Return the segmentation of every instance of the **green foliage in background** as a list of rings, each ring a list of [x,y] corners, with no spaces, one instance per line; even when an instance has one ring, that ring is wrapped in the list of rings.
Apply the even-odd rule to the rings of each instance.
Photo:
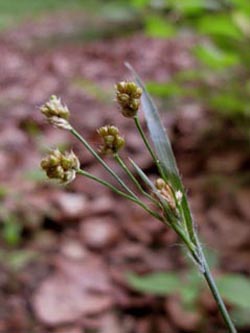
[[[28,264],[36,259],[36,261],[39,257],[39,254],[36,252],[32,250],[19,249],[17,250],[0,250],[0,263],[4,268],[13,273],[18,272],[25,268]]]
[[[22,226],[20,222],[17,217],[15,215],[8,212],[8,213],[3,222],[2,228],[1,235],[6,244],[10,246],[16,246],[20,243],[21,239]]]
[[[88,11],[94,16],[95,21],[99,14],[100,17],[105,16],[112,18],[122,19],[133,12],[130,7],[126,2],[122,1],[106,0],[108,1],[96,0],[89,1],[87,0],[73,0],[69,1],[59,0],[23,0],[19,1],[13,0],[8,1],[4,0],[0,0],[0,31],[5,29],[14,27],[23,22],[30,20],[34,21],[41,16],[48,15],[53,15],[60,12],[69,14],[72,13],[76,13]]]
[[[186,80],[182,81],[180,75],[172,81],[161,84],[151,82],[148,88],[152,93],[165,98],[172,97],[172,98],[193,97],[207,108],[219,112],[218,114],[224,118],[230,119],[249,130],[250,118],[250,78],[249,74],[250,56],[250,0],[164,0],[160,1],[152,0],[130,0],[130,3],[139,14],[144,24],[145,33],[152,37],[159,38],[168,38],[178,35],[182,36],[189,35],[195,35],[199,37],[193,48],[193,52],[198,61],[198,67],[191,77],[183,76]],[[199,82],[195,89],[191,89],[193,82]]]
[[[157,87],[157,83],[151,83],[150,91],[165,98],[170,97],[179,101],[183,98],[190,97],[203,104],[207,109],[215,111],[218,115],[231,120],[243,127],[249,129],[250,119],[250,108],[249,104],[250,94],[250,78],[249,74],[250,56],[250,4],[249,0],[130,0],[108,1],[94,0],[90,2],[86,0],[63,1],[59,0],[36,0],[10,1],[0,0],[0,30],[28,19],[33,19],[44,14],[52,14],[57,11],[92,11],[95,23],[100,18],[111,22],[115,25],[124,22],[131,22],[126,25],[129,31],[143,28],[146,34],[155,38],[170,38],[178,36],[194,35],[198,36],[198,41],[194,44],[193,52],[199,64],[192,76],[188,78],[184,75],[184,80],[179,76]],[[192,89],[193,81],[200,83]],[[124,26],[122,31],[127,30]]]
[[[191,268],[182,273],[166,272],[156,272],[144,275],[138,275],[130,272],[127,276],[127,282],[132,289],[142,293],[165,297],[173,295],[178,295],[184,311],[191,311],[195,313],[199,312],[200,303],[199,301],[204,289],[202,277],[196,271]],[[250,325],[250,305],[249,301],[250,297],[250,278],[239,274],[224,274],[216,277],[217,284],[220,292],[225,301],[232,306],[232,316],[235,320],[238,327]],[[216,254],[210,251],[206,251],[211,267],[216,268],[218,264],[218,258]]]
[[[33,19],[41,14],[51,12],[57,10],[75,10],[84,4],[85,1],[81,0],[68,1],[56,0],[24,0],[18,1],[12,0],[8,1],[4,0],[0,0],[0,30],[10,27],[14,25],[23,20],[29,19]]]

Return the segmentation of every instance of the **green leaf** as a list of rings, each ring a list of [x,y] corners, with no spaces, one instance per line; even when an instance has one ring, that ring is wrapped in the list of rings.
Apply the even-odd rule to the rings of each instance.
[[[181,284],[181,286],[179,292],[181,298],[181,302],[184,310],[192,311],[197,310],[197,301],[199,297],[200,293],[200,288],[197,286],[193,284],[192,285],[186,284]]]
[[[201,33],[212,36],[219,36],[225,38],[239,39],[242,38],[242,34],[240,30],[234,23],[230,15],[222,14],[216,14],[218,15],[213,14],[213,16],[210,15],[204,16],[201,18],[198,24],[198,29]]]
[[[141,276],[131,273],[127,274],[127,281],[131,287],[140,292],[161,296],[165,296],[178,293],[181,298],[182,304],[186,310],[192,310],[196,307],[196,303],[201,291],[200,284],[196,284],[192,281],[188,281],[182,280],[178,274],[171,272],[157,272]]]
[[[146,20],[145,25],[146,34],[151,37],[158,38],[166,38],[174,36],[176,30],[173,24],[169,23],[166,19],[160,18],[162,17],[151,15],[153,16],[149,16]]]
[[[171,98],[173,97],[180,96],[185,93],[181,86],[177,84],[172,82],[166,83],[159,83],[151,81],[152,82],[147,82],[146,86],[149,92],[154,95],[158,97],[166,98],[167,97]]]
[[[190,238],[194,240],[194,232],[193,221],[188,203],[183,187],[180,177],[176,162],[169,139],[161,121],[158,111],[153,101],[147,91],[141,80],[135,71],[130,64],[126,63],[127,68],[131,71],[134,76],[137,83],[143,90],[142,99],[142,105],[150,135],[154,145],[157,157],[158,157],[166,179],[168,180],[175,191],[180,190],[183,194],[182,203],[181,203],[183,214],[184,214],[185,222]],[[171,214],[168,216],[171,217]],[[164,209],[166,208],[164,205]]]
[[[250,4],[249,0],[230,0],[231,4],[235,6],[235,8],[242,10],[244,13],[248,13],[249,15],[250,11]]]
[[[150,4],[151,1],[149,0],[131,0],[132,7],[133,5],[135,8],[142,9]]]
[[[238,64],[240,62],[240,58],[235,54],[230,52],[226,52],[218,48],[214,45],[208,44],[204,45],[200,45],[194,48],[194,52],[197,57],[206,65],[212,68],[217,69],[221,69]]]
[[[231,315],[233,319],[237,326],[237,327],[241,327],[248,326],[250,325],[250,311],[249,309],[247,310],[244,308],[237,307],[231,311]]]
[[[226,114],[242,112],[244,109],[248,104],[248,102],[244,100],[245,99],[240,96],[236,95],[234,91],[228,91],[224,92],[221,92],[217,95],[211,97],[210,103],[214,108],[219,109],[222,114]]]
[[[186,1],[180,0],[172,0],[173,7],[184,15],[194,15],[201,14],[203,10],[207,8],[207,1],[203,0],[184,0]]]
[[[3,239],[4,239],[7,244],[11,246],[15,246],[18,245],[21,240],[22,225],[21,224],[17,217],[13,214],[8,214],[4,220],[4,222],[2,232]]]
[[[201,275],[197,270],[193,268],[188,270],[185,276],[185,281],[188,286],[194,286],[197,288],[195,289],[201,290],[201,289],[203,285],[203,280]]]
[[[131,287],[140,292],[157,295],[160,296],[164,296],[172,294],[176,292],[180,286],[181,282],[177,274],[173,273],[166,273],[160,272],[162,273],[154,273],[142,276],[131,273],[127,274],[127,281]]]
[[[249,37],[250,35],[250,15],[245,13],[244,11],[237,11],[233,13],[233,19],[235,23],[244,34],[245,36]]]
[[[243,276],[241,276],[237,274],[229,274],[222,276],[217,279],[217,285],[222,297],[233,305],[241,307],[250,310],[250,279]]]
[[[142,99],[142,104],[143,110],[145,115],[148,128],[156,151],[157,156],[164,170],[165,177],[170,180],[171,184],[175,190],[182,189],[179,173],[176,163],[175,159],[169,139],[161,121],[157,108],[147,91],[141,80],[131,65],[127,64],[126,65],[133,74],[138,85],[142,88],[143,92]]]

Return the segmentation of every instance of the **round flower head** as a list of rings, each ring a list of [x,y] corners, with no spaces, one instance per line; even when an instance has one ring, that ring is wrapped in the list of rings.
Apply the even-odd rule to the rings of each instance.
[[[60,181],[60,183],[66,184],[74,180],[76,175],[76,171],[80,168],[80,163],[73,151],[69,152],[62,153],[57,149],[56,149],[52,151],[41,161],[41,167],[46,173],[48,177],[52,179],[56,179]]]
[[[117,152],[125,145],[125,141],[123,137],[121,137],[118,128],[109,124],[98,129],[97,131],[103,140],[103,144],[100,148],[100,152],[105,155],[109,154],[113,154]]]
[[[122,81],[115,86],[116,90],[116,99],[121,109],[122,114],[126,117],[134,117],[137,113],[139,109],[140,105],[140,101],[142,94],[142,89],[135,84],[134,82],[130,82]]]
[[[68,121],[70,114],[69,110],[67,106],[62,104],[61,99],[57,97],[54,95],[50,96],[50,100],[40,107],[40,110],[50,123],[52,124],[56,127],[69,130],[71,129],[71,126]]]

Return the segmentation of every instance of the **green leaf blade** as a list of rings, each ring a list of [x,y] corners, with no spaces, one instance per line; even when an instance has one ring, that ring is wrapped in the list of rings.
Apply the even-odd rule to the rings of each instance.
[[[171,184],[175,190],[182,190],[182,184],[180,178],[179,173],[173,152],[170,141],[160,118],[159,113],[156,106],[147,91],[144,85],[139,77],[130,64],[126,64],[127,68],[131,71],[135,78],[136,82],[141,88],[143,90],[142,101],[142,106],[151,138],[154,145],[157,156],[163,168],[166,179],[170,180]]]
[[[127,276],[127,280],[130,286],[136,290],[140,292],[161,296],[165,296],[173,294],[177,291],[181,284],[180,280],[177,274],[173,273],[160,272],[154,273],[143,276],[138,275],[130,272]]]
[[[168,139],[167,133],[161,121],[158,110],[150,96],[147,91],[140,78],[130,64],[126,63],[126,66],[131,72],[134,76],[137,83],[143,90],[142,99],[142,105],[150,135],[154,145],[156,153],[162,168],[165,176],[165,180],[169,181],[174,191],[181,191],[183,195],[181,206],[183,213],[187,230],[191,239],[196,243],[194,232],[193,220],[187,199],[177,166],[169,138]],[[139,174],[143,178],[142,171],[137,166],[137,169],[134,162],[133,164]],[[145,181],[146,179],[142,179]]]
[[[250,282],[249,278],[244,277],[237,274],[227,274],[217,279],[217,282],[218,288],[221,294],[227,301],[233,305],[240,307],[241,307],[250,311]]]

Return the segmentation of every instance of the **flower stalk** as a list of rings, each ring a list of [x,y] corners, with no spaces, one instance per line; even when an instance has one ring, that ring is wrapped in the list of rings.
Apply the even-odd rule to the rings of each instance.
[[[140,192],[152,202],[157,205],[158,205],[158,202],[149,194],[145,191],[144,190],[139,182],[132,173],[127,166],[123,160],[118,153],[115,153],[113,156],[116,161],[128,176],[135,185]]]
[[[42,160],[41,166],[49,178],[57,179],[60,183],[67,184],[75,179],[77,174],[90,179],[106,187],[122,197],[138,205],[153,217],[174,230],[178,235],[185,245],[194,262],[198,265],[199,269],[207,283],[218,306],[219,310],[230,333],[237,333],[237,332],[218,290],[210,271],[196,232],[186,195],[180,178],[173,153],[168,139],[161,138],[160,144],[165,145],[167,156],[162,156],[157,149],[159,144],[152,135],[152,140],[156,149],[153,149],[139,121],[138,113],[141,103],[141,97],[144,92],[149,112],[153,113],[152,121],[156,121],[155,126],[159,130],[158,137],[165,132],[160,122],[154,105],[138,77],[135,76],[139,85],[131,81],[122,81],[115,86],[116,92],[116,100],[123,116],[133,119],[137,130],[143,142],[158,170],[158,177],[154,184],[134,161],[130,160],[137,174],[149,190],[145,190],[141,184],[127,166],[120,154],[120,150],[125,146],[126,141],[120,134],[119,129],[112,125],[101,126],[97,131],[102,141],[98,153],[88,142],[69,122],[70,114],[68,107],[62,104],[60,99],[53,95],[40,109],[42,113],[50,123],[59,128],[69,131],[87,150],[114,179],[120,187],[112,184],[80,168],[80,163],[74,152],[62,153],[57,149],[51,151],[47,157]],[[107,163],[104,159],[108,155],[112,157],[132,182],[141,196],[134,192]],[[169,158],[170,162],[164,164],[163,158]]]

